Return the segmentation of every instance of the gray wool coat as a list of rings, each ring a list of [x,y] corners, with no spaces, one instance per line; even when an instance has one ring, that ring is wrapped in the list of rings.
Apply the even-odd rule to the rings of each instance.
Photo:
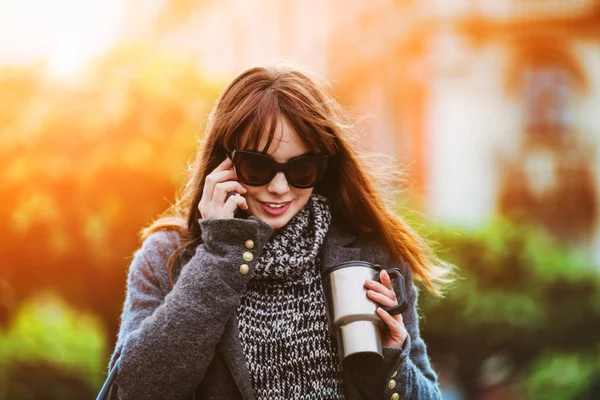
[[[174,231],[161,231],[153,233],[134,254],[128,273],[127,291],[116,345],[109,364],[109,369],[120,359],[116,376],[119,399],[206,399],[256,399],[238,333],[236,310],[264,245],[272,234],[272,228],[260,219],[252,216],[246,219],[200,220],[203,243],[196,247],[194,253],[181,255],[174,271],[174,287],[170,286],[166,265],[168,257],[179,245],[179,234]],[[430,364],[425,345],[419,333],[416,288],[413,283],[411,270],[403,263],[391,261],[388,252],[371,240],[349,235],[333,224],[328,233],[320,255],[322,267],[350,260],[363,260],[379,264],[384,268],[398,267],[405,279],[409,307],[402,315],[409,334],[403,348],[384,347],[384,361],[382,369],[359,375],[344,370],[344,395],[348,399],[441,399],[436,376]],[[252,261],[242,259],[245,252],[252,252]],[[252,249],[247,249],[247,240],[255,242]]]

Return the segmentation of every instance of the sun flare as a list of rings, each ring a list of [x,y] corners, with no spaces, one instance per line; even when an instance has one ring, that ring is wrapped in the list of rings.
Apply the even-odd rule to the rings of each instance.
[[[126,2],[122,0],[56,0],[52,1],[40,0],[5,0],[0,3],[0,63],[26,64],[43,59],[47,60],[52,72],[61,75],[76,73],[88,60],[102,53],[112,46],[121,32],[125,17]]]

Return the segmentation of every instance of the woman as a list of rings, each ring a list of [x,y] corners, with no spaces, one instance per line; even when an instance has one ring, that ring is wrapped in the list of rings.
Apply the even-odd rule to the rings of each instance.
[[[220,97],[209,119],[205,142],[194,165],[193,175],[169,213],[143,232],[144,244],[135,254],[129,270],[127,291],[118,338],[109,367],[117,362],[116,379],[121,399],[272,399],[295,398],[318,399],[439,399],[436,375],[430,365],[424,343],[419,334],[414,275],[435,294],[447,279],[448,267],[435,258],[403,220],[387,211],[365,171],[344,138],[347,129],[340,109],[310,74],[285,66],[275,65],[248,69],[233,80]],[[329,265],[355,259],[370,261],[387,269],[398,267],[405,278],[409,309],[393,317],[379,307],[377,313],[384,323],[382,333],[384,360],[382,368],[362,374],[341,369],[334,337],[329,334],[319,270]],[[379,283],[369,279],[365,284],[369,298],[385,307],[398,304],[388,275],[382,270]]]

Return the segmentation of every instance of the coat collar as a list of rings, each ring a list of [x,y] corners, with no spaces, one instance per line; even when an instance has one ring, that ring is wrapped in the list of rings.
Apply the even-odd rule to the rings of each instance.
[[[247,400],[257,400],[252,386],[251,379],[239,337],[238,322],[237,315],[234,315],[229,321],[226,326],[222,340],[220,343],[220,352],[228,366],[244,399]],[[359,247],[350,247],[349,245],[356,241],[356,236],[348,233],[337,225],[332,224],[326,236],[321,253],[321,270],[324,270],[330,266],[347,261],[356,260],[360,259],[361,251]]]
[[[344,230],[338,225],[332,224],[325,239],[323,247],[321,251],[321,269],[322,271],[333,265],[348,261],[360,259],[361,253],[361,248],[349,246],[356,241],[356,236],[353,235]]]

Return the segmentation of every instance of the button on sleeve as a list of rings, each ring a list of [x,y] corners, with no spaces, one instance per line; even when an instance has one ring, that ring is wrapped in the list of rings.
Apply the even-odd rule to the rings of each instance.
[[[248,262],[252,261],[254,257],[252,253],[248,251],[243,253],[243,259]]]
[[[199,263],[204,264],[209,263],[214,266],[208,273],[217,281],[222,282],[235,291],[242,292],[251,277],[254,266],[263,246],[268,240],[272,232],[272,228],[262,220],[251,218],[246,219],[234,218],[232,219],[199,219],[202,241],[196,249],[196,255],[190,260],[191,264]],[[208,267],[204,266],[205,272]]]
[[[248,265],[249,264],[242,264],[239,269],[240,273],[243,275],[249,274],[248,273],[250,269]]]

